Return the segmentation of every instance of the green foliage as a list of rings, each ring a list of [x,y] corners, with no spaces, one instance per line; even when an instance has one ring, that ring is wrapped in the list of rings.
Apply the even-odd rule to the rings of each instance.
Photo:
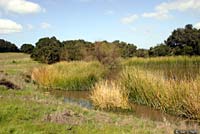
[[[154,47],[151,47],[149,51],[149,56],[169,56],[170,54],[170,47],[164,44],[161,44]]]
[[[137,49],[136,53],[136,57],[149,57],[149,51],[146,49]]]
[[[120,56],[124,58],[132,57],[135,56],[136,51],[137,47],[133,44],[130,44],[125,42],[121,42],[117,40],[112,43],[114,44],[119,48],[120,52]]]
[[[21,51],[21,52],[25,53],[30,54],[33,52],[34,46],[31,44],[23,44],[20,49]]]
[[[60,55],[62,44],[61,42],[54,37],[50,38],[43,38],[39,40],[36,44],[36,46],[31,55],[31,56],[34,60],[41,61],[39,62],[50,64],[60,61]]]
[[[59,41],[54,37],[50,38],[43,38],[39,40],[36,44],[36,46],[31,56],[33,59],[41,62],[51,64],[60,61],[69,61],[86,60],[84,61],[98,60],[102,63],[110,63],[110,61],[116,61],[112,59],[115,59],[121,57],[125,58],[134,56],[136,51],[136,46],[132,44],[128,44],[124,42],[116,41],[112,42],[103,41],[92,43],[87,41],[81,40],[73,40],[63,41],[62,43]]]
[[[200,34],[200,30],[199,30],[195,28],[190,24],[189,24],[184,27],[186,28],[179,28],[173,31],[172,33],[165,42],[165,44],[171,48],[174,55],[200,55],[200,38],[199,40]]]
[[[6,41],[2,39],[0,39],[0,52],[19,52],[19,50],[16,45],[11,43],[11,42]]]
[[[63,44],[64,48],[62,52],[62,54],[64,54],[63,60],[72,61],[79,60],[83,60],[87,58],[87,57],[92,55],[92,51],[94,47],[94,45],[90,42],[89,42],[82,40],[71,40],[67,41],[64,41]]]

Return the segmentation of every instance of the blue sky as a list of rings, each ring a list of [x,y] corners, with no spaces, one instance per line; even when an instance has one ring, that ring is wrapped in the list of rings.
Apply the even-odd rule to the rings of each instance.
[[[176,27],[183,27],[187,24],[193,24],[196,28],[200,28],[200,0],[123,0],[0,0],[0,38],[8,40],[19,46],[24,43],[30,43],[35,44],[39,38],[55,36],[60,40],[83,39],[90,41],[108,40],[109,41],[120,40],[135,44],[140,48],[148,48],[164,41]]]

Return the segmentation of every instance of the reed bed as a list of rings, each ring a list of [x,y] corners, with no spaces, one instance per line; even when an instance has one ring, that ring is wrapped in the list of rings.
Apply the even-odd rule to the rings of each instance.
[[[124,92],[125,90],[121,88],[121,86],[111,81],[110,82],[106,81],[102,81],[96,84],[95,85],[91,93],[91,95],[90,97],[93,102],[93,104],[96,108],[106,110],[126,109],[127,109],[131,108],[129,106],[128,99],[128,95]]]
[[[163,72],[166,79],[172,79],[181,80],[188,79],[186,80],[195,79],[199,74],[200,76],[200,57],[194,57],[196,56],[191,57],[185,56],[177,56],[175,57],[163,57],[145,58],[133,58],[126,60],[125,60],[122,62],[124,66],[131,66],[138,67],[142,69],[151,71],[152,72]]]
[[[198,75],[195,79],[188,80],[184,79],[185,80],[165,79],[164,75],[166,75],[162,72],[154,72],[135,67],[128,67],[121,73],[121,77],[120,80],[122,84],[125,88],[127,90],[125,91],[129,93],[129,99],[136,103],[153,107],[162,111],[165,112],[179,116],[183,116],[189,118],[196,119],[200,119],[200,78]]]
[[[35,82],[44,87],[59,89],[68,90],[89,90],[94,84],[94,83],[103,78],[105,74],[105,70],[102,65],[98,62],[62,62],[51,65],[44,66],[33,69],[32,74],[32,78]]]

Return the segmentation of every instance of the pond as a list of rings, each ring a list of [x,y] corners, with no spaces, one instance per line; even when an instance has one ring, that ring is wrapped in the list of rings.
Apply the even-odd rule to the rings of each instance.
[[[149,119],[153,121],[157,121],[173,123],[177,123],[184,122],[185,125],[187,126],[191,126],[196,125],[200,126],[200,122],[195,121],[197,120],[192,120],[184,118],[174,116],[164,113],[160,111],[147,106],[140,105],[132,103],[131,106],[133,110],[134,111],[130,113],[130,112],[124,114],[131,114],[137,117],[145,119]],[[64,98],[64,102],[73,104],[78,105],[85,108],[90,109],[94,109],[92,102],[89,97],[90,93],[89,91],[67,91],[54,90],[50,91],[50,94],[60,98],[61,97],[62,97]]]

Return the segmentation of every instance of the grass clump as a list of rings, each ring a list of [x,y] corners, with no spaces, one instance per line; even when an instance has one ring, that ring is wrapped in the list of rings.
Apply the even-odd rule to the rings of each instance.
[[[161,73],[153,73],[149,71],[141,69],[135,68],[128,68],[123,71],[123,72],[121,76],[121,83],[122,83],[129,94],[129,99],[139,104],[147,105],[163,111],[169,113],[180,116],[182,116],[195,119],[200,119],[200,104],[199,100],[200,96],[200,84],[199,86],[200,81],[199,77],[195,79],[189,80],[191,81],[185,80],[183,80],[177,81],[173,79],[164,79],[163,74]]]
[[[59,89],[68,90],[86,90],[90,89],[90,87],[94,85],[95,82],[104,77],[104,73],[105,73],[103,66],[98,62],[61,62],[51,65],[49,65],[33,69],[32,74],[32,79],[42,86],[47,87]]]
[[[94,106],[100,109],[110,110],[117,109],[129,109],[128,96],[120,86],[113,82],[103,81],[104,82],[100,82],[95,85],[93,90],[92,91],[91,95],[91,99],[93,102]]]

